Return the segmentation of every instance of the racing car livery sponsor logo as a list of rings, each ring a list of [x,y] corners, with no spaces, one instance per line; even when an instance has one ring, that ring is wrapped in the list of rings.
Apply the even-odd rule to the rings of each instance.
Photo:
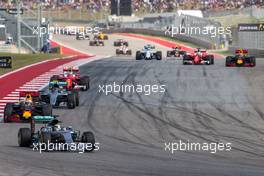
[[[177,151],[183,151],[181,152],[190,151],[200,151],[209,152],[213,154],[218,153],[216,152],[231,151],[232,149],[232,143],[216,142],[212,142],[210,143],[206,142],[202,143],[196,142],[190,142],[189,140],[185,142],[185,141],[180,140],[176,142],[172,142],[164,143],[164,150],[167,152],[171,152],[169,153],[173,154]]]
[[[39,151],[39,153],[42,153],[44,151],[49,151],[47,152],[54,151],[68,151],[82,153],[94,151],[98,151],[99,149],[99,143],[93,143],[95,144],[89,143],[53,143],[48,141],[47,143],[33,143],[33,147],[32,150],[35,151]]]
[[[264,23],[259,23],[261,24],[239,24],[238,27],[238,31],[241,32],[251,32],[264,31]]]
[[[166,92],[166,85],[162,85],[156,84],[152,85],[130,84],[118,84],[115,82],[112,83],[114,84],[100,85],[98,86],[99,90],[99,93],[104,93],[102,94],[108,95],[112,93],[142,93],[147,96],[152,94],[153,93],[162,93]]]

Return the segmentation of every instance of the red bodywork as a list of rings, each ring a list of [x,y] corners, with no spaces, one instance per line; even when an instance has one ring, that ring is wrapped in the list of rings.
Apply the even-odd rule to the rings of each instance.
[[[236,49],[235,53],[237,54],[235,55],[241,55],[242,56],[243,55],[244,56],[248,54],[248,50],[246,49]]]
[[[80,81],[81,75],[80,77],[80,72],[78,68],[64,68],[63,70],[63,74],[59,75],[59,80],[61,80],[67,82],[67,86],[66,89],[68,90],[72,90]]]
[[[200,55],[196,49],[194,52],[195,53],[193,53],[189,55],[192,59],[193,57],[193,64],[200,64],[204,57],[205,58],[207,56],[207,52],[204,50],[200,51]]]

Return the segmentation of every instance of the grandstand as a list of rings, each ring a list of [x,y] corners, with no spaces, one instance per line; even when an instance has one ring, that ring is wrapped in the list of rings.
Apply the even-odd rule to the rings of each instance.
[[[253,6],[264,6],[264,0],[177,0],[173,1],[169,0],[133,0],[132,10],[136,13],[157,13],[170,12],[181,9],[182,10],[194,10],[194,9],[198,10],[207,11],[223,11],[237,9],[241,9]],[[80,9],[84,9],[89,11],[93,13],[99,12],[102,8],[110,9],[110,0],[42,0],[42,7],[45,9],[58,9],[62,10],[67,9],[73,9],[77,10]],[[39,3],[39,0],[22,0],[25,6],[32,9],[36,8]],[[14,7],[13,0],[2,0],[0,3],[0,7]]]

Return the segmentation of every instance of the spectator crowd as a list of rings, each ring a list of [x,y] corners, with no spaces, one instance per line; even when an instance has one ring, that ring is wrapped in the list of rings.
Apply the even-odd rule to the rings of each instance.
[[[219,11],[236,9],[245,8],[251,6],[264,6],[264,0],[132,0],[132,8],[134,12],[149,12],[153,13],[158,12],[169,12],[173,11],[177,9],[189,9],[187,10],[197,9],[205,11]],[[32,8],[32,9],[36,8],[39,3],[42,3],[43,7],[47,9],[58,9],[56,8],[65,9],[71,8],[76,9],[84,8],[93,12],[99,12],[102,8],[106,9],[110,9],[111,1],[109,0],[22,0],[25,7]],[[0,0],[0,8],[10,7],[9,8],[16,6],[13,4],[14,0]]]

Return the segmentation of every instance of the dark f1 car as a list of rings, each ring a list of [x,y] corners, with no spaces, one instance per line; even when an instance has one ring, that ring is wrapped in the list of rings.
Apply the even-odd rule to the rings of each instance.
[[[85,34],[84,32],[78,32],[76,35],[76,40],[90,40],[90,38],[89,34]]]
[[[122,45],[128,46],[129,45],[128,42],[122,39],[117,39],[119,40],[114,41],[114,46],[119,47],[120,46],[124,46]]]
[[[69,90],[73,90],[71,89],[86,91],[90,88],[90,80],[89,76],[81,76],[79,69],[74,67],[67,67],[63,68],[63,74],[59,75],[54,75],[50,78],[50,82],[55,81],[62,81],[67,82],[67,86],[66,89]]]
[[[226,59],[226,66],[229,67],[254,67],[256,64],[256,58],[253,56],[249,56],[248,54],[248,50],[244,49],[237,49],[236,51],[236,55],[234,56],[227,56]]]
[[[141,51],[137,51],[136,54],[136,60],[150,60],[154,59],[158,60],[162,60],[162,53],[161,51],[157,51],[155,50],[155,46],[151,45],[146,45]]]
[[[199,47],[198,49],[194,51],[195,52],[191,54],[187,54],[183,56],[183,64],[186,65],[213,65],[214,63],[214,56],[212,55],[207,54],[206,50],[201,50]]]
[[[64,81],[53,81],[49,83],[49,89],[46,91],[42,91],[41,94],[41,100],[52,105],[53,108],[59,107],[66,104],[66,105],[68,108],[69,109],[73,109],[77,106],[79,106],[79,92],[76,90],[67,90],[67,88],[66,88],[68,83]]]
[[[183,56],[187,54],[186,51],[181,50],[181,47],[175,46],[177,47],[172,47],[172,50],[167,51],[167,57],[178,57]]]
[[[75,130],[70,126],[65,126],[65,127],[60,125],[61,122],[56,119],[56,117],[50,116],[34,116],[30,122],[30,128],[20,128],[18,132],[18,145],[21,147],[31,147],[35,146],[40,147],[39,144],[41,145],[45,144],[45,149],[42,145],[45,151],[49,151],[48,148],[48,144],[68,144],[70,145],[75,144],[79,144],[86,145],[84,152],[85,151],[93,151],[96,147],[95,139],[94,135],[91,131],[83,132],[81,136],[80,134],[81,134],[79,130]],[[61,147],[62,148],[57,148],[57,150],[73,150],[68,146],[64,145],[60,145]],[[35,126],[36,123],[45,123],[45,125],[40,128],[40,129],[36,131]]]
[[[104,46],[104,41],[100,40],[92,40],[94,41],[90,41],[89,44],[91,46]]]
[[[31,92],[27,91],[29,92],[20,92],[20,99],[18,103],[7,103],[4,110],[4,121],[5,123],[12,122],[29,122],[29,121],[32,117],[33,116],[39,115],[48,116],[52,115],[52,109],[51,105],[41,101],[39,92]]]
[[[122,45],[120,48],[116,49],[116,55],[132,55],[132,50],[127,48],[127,46],[126,45]]]

